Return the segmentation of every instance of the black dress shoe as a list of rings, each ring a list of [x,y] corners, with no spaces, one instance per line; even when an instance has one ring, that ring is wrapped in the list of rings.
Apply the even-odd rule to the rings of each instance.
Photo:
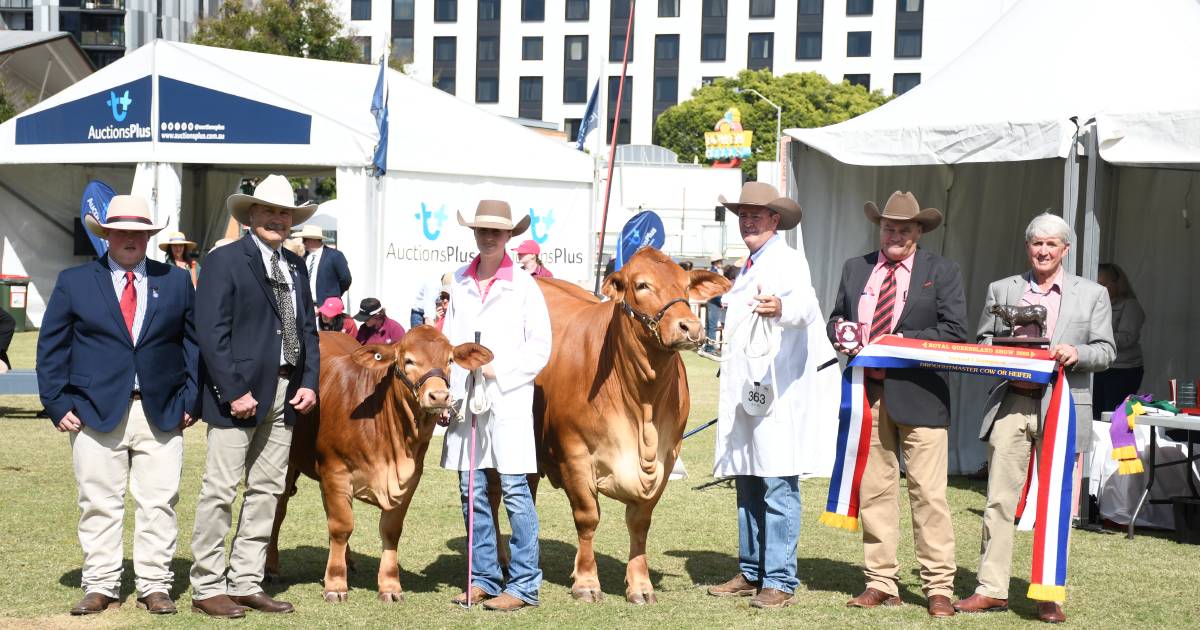
[[[294,611],[293,605],[288,602],[273,600],[263,592],[261,591],[252,595],[238,596],[229,596],[236,604],[262,612],[275,613],[290,613]]]
[[[152,592],[137,600],[137,607],[146,610],[151,614],[175,614],[177,609],[174,603],[166,593],[160,592]]]
[[[109,605],[118,602],[119,600],[97,592],[89,592],[70,610],[70,614],[75,616],[101,613],[107,609]]]

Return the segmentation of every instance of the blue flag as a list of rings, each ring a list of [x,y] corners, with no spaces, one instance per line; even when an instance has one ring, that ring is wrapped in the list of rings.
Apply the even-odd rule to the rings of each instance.
[[[583,150],[586,138],[590,132],[598,127],[599,123],[599,113],[598,109],[599,91],[599,80],[597,80],[587,104],[584,115],[581,121],[576,141],[577,149]]]
[[[116,193],[108,185],[98,180],[92,180],[85,187],[81,201],[81,222],[90,214],[99,223],[105,223],[109,203]],[[87,231],[88,236],[98,256],[104,255],[107,250],[107,241]]]
[[[386,70],[387,72],[386,57],[381,58],[379,75],[372,98],[370,111],[375,119],[379,136],[379,141],[375,149],[373,158],[374,176],[379,177],[385,175],[387,170],[388,126],[388,102],[389,94],[387,89]]]
[[[643,247],[652,247],[660,250],[665,241],[665,230],[661,218],[652,211],[642,211],[631,218],[622,229],[616,245],[614,271],[619,270],[637,250]]]

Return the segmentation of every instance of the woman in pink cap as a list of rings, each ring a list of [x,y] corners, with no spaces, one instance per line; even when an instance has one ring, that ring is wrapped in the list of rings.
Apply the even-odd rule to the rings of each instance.
[[[540,246],[533,240],[525,240],[514,250],[517,255],[518,262],[523,269],[535,278],[541,277],[548,278],[552,278],[553,274],[544,266],[540,258]]]
[[[344,313],[344,305],[339,297],[328,297],[318,309],[319,317],[318,327],[320,331],[338,331],[343,332],[353,337],[357,335],[357,327],[353,320]]]

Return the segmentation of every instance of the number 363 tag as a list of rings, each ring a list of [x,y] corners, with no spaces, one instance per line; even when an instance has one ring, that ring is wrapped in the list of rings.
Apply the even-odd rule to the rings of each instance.
[[[742,402],[742,407],[748,415],[756,417],[764,416],[769,412],[774,400],[774,394],[772,385],[748,381],[743,385]]]

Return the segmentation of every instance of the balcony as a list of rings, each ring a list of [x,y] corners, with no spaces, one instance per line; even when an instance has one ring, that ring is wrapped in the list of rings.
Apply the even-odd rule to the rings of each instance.
[[[106,10],[125,11],[125,0],[82,0],[79,7],[84,10]]]
[[[123,47],[125,44],[125,35],[123,31],[82,31],[80,34],[80,42],[82,46],[116,46]]]
[[[0,0],[0,9],[21,9],[32,10],[32,0]],[[117,0],[122,1],[124,0]]]

